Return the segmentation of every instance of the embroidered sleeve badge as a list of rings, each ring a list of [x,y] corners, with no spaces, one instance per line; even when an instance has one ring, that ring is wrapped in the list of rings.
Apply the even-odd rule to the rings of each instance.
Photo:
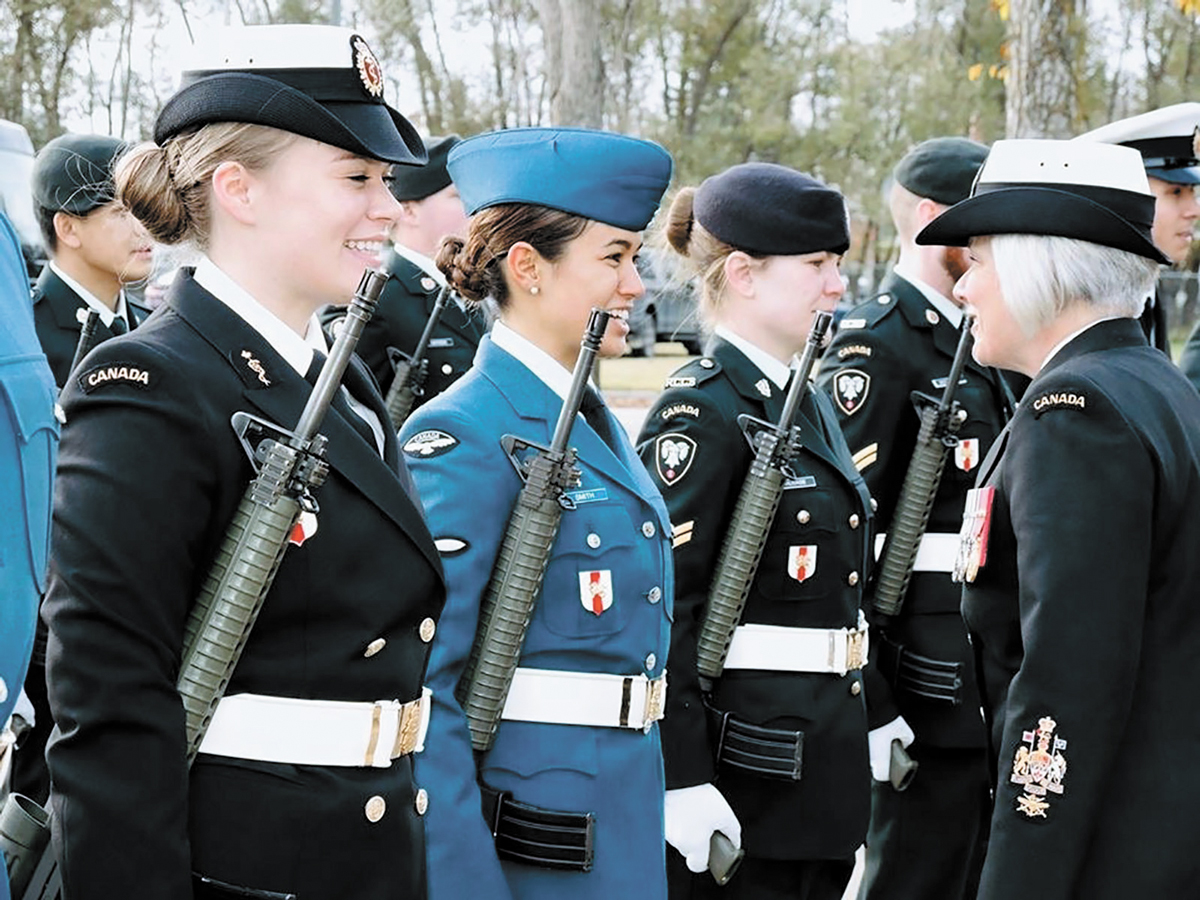
[[[696,445],[695,441],[686,435],[675,433],[660,435],[656,440],[655,466],[658,475],[665,486],[674,486],[686,475],[695,457]]]
[[[1067,767],[1067,762],[1061,751],[1066,749],[1068,742],[1054,734],[1058,722],[1047,716],[1040,718],[1036,729],[1023,732],[1021,745],[1017,748],[1012,767],[1011,782],[1024,787],[1024,794],[1017,798],[1016,810],[1031,818],[1046,818],[1049,807],[1048,794],[1062,795],[1064,791],[1063,780]]]
[[[403,450],[407,455],[417,458],[430,458],[442,455],[449,452],[460,443],[458,439],[448,433],[439,430],[431,429],[414,434],[403,446]]]
[[[860,410],[868,395],[871,381],[871,376],[867,373],[857,369],[847,369],[837,374],[834,380],[834,401],[843,414],[849,416],[854,414]]]
[[[1032,401],[1032,408],[1036,418],[1049,411],[1059,409],[1072,409],[1080,411],[1086,411],[1086,394],[1070,391],[1045,392]]]

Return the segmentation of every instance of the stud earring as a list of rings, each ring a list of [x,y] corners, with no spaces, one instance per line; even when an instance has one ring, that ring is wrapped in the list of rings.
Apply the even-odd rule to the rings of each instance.
[[[540,287],[536,284],[530,287],[530,294],[537,296],[540,292]]]

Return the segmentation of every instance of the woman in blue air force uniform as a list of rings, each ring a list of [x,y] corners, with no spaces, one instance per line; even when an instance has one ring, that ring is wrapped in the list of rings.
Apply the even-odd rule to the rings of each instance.
[[[616,134],[576,130],[525,129],[478,136],[453,148],[448,168],[473,218],[467,240],[447,239],[437,260],[452,284],[468,301],[494,297],[501,314],[466,377],[408,419],[400,438],[446,568],[448,601],[431,656],[428,684],[435,694],[429,741],[439,750],[422,761],[416,775],[431,797],[426,824],[431,896],[443,900],[464,897],[665,898],[662,762],[657,719],[666,663],[673,587],[667,511],[615,418],[601,405],[574,424],[569,444],[577,449],[581,481],[573,493],[576,507],[564,513],[494,747],[473,758],[465,717],[454,693],[471,650],[483,597],[521,482],[499,442],[506,433],[546,447],[551,439],[592,306],[615,311],[598,353],[607,357],[625,352],[628,311],[643,288],[633,262],[670,176],[671,157],[657,145]],[[591,858],[523,841],[553,819],[548,812],[567,813],[569,827],[591,828]],[[497,805],[496,790],[539,810]],[[528,858],[556,856],[558,868]]]

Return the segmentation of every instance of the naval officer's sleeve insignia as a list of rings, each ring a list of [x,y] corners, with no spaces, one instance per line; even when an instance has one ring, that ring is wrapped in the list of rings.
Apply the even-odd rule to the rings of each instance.
[[[1010,782],[1023,786],[1024,794],[1017,798],[1016,810],[1031,818],[1046,818],[1047,811],[1050,807],[1049,794],[1062,795],[1064,791],[1063,782],[1067,767],[1067,762],[1062,752],[1067,746],[1067,741],[1056,735],[1057,722],[1048,715],[1039,719],[1037,728],[1022,733],[1022,744],[1018,746],[1013,761]]]
[[[458,439],[448,433],[438,430],[430,429],[415,434],[405,442],[402,449],[409,456],[426,459],[442,455],[449,452],[460,443]]]
[[[834,381],[834,401],[843,414],[849,416],[859,411],[864,404],[870,390],[871,376],[862,370],[854,369],[845,369],[836,375]]]
[[[657,474],[665,486],[675,486],[687,473],[695,457],[696,443],[691,437],[677,433],[668,433],[659,436],[656,440],[655,462]]]

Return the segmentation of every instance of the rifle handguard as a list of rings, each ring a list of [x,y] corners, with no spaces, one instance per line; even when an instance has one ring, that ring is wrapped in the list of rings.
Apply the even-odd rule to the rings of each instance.
[[[832,317],[829,313],[818,310],[778,424],[759,431],[755,438],[755,456],[741,490],[730,527],[725,536],[714,574],[697,644],[697,664],[702,687],[707,689],[722,673],[730,645],[744,609],[781,496],[786,461],[799,450],[799,439],[793,432],[792,424],[808,385],[808,378]]]
[[[572,377],[571,388],[561,410],[550,447],[541,450],[520,468],[525,478],[500,549],[482,604],[471,654],[455,693],[466,714],[474,749],[482,753],[491,747],[515,672],[561,518],[567,486],[579,480],[574,451],[566,447],[610,314],[593,308]]]

